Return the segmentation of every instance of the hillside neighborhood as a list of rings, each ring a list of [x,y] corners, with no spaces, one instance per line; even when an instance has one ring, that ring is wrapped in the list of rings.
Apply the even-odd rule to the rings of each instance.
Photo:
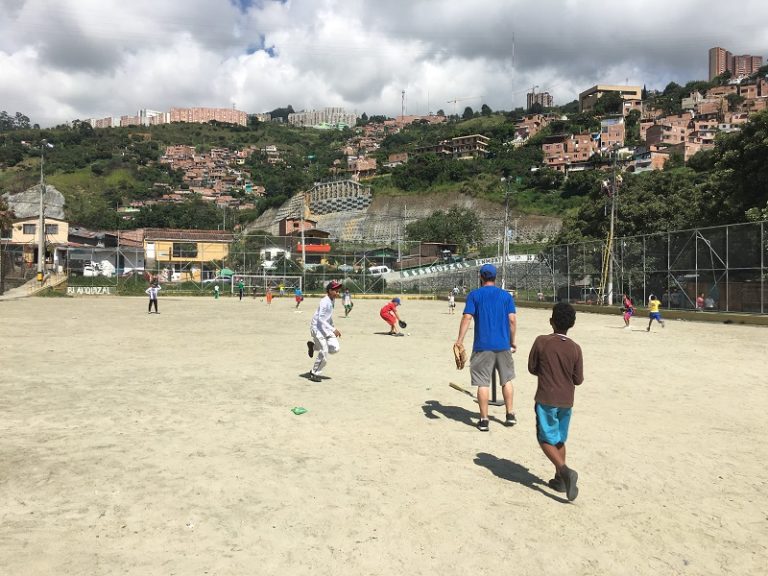
[[[330,177],[305,190],[293,190],[281,205],[258,209],[270,193],[259,172],[291,168],[292,149],[279,141],[240,147],[173,144],[165,146],[152,164],[178,176],[180,185],[155,181],[151,197],[126,201],[117,207],[119,225],[111,229],[90,230],[79,222],[68,222],[63,212],[64,196],[46,191],[44,220],[46,266],[53,272],[68,268],[82,272],[104,260],[104,268],[119,273],[151,266],[163,270],[165,280],[177,278],[183,269],[188,280],[201,281],[216,274],[216,266],[205,266],[206,261],[225,261],[237,233],[253,229],[294,239],[276,244],[286,258],[301,259],[304,265],[338,265],[309,244],[326,245],[331,241],[359,241],[366,238],[384,245],[402,236],[402,229],[393,230],[390,224],[371,224],[375,205],[370,183],[418,159],[483,162],[499,150],[537,149],[541,162],[529,166],[531,173],[542,170],[560,174],[565,179],[578,172],[605,171],[635,173],[663,170],[673,156],[687,162],[698,153],[713,149],[718,135],[740,131],[752,114],[768,109],[768,80],[756,72],[762,70],[762,57],[742,61],[738,77],[725,65],[736,66],[732,54],[718,66],[719,52],[711,52],[710,83],[698,83],[696,88],[672,103],[662,92],[647,91],[643,86],[598,84],[582,91],[571,106],[558,109],[547,92],[528,93],[528,110],[506,116],[513,124],[506,137],[478,132],[396,145],[398,135],[414,128],[443,127],[479,116],[467,107],[462,118],[455,114],[401,115],[395,118],[358,116],[339,107],[288,113],[286,117],[260,113],[249,120],[245,112],[230,109],[174,108],[167,113],[141,109],[136,115],[85,120],[93,130],[162,125],[176,122],[197,123],[217,122],[245,126],[251,121],[307,130],[330,131],[343,135],[332,152],[332,162],[323,168]],[[21,194],[4,194],[9,207],[10,225],[2,230],[2,247],[10,262],[5,277],[26,278],[25,267],[32,271],[37,265],[41,215],[31,199],[39,193],[39,185]],[[194,198],[223,210],[260,213],[252,223],[205,231],[170,229],[163,234],[153,227],[136,229],[133,220],[145,208],[161,205],[182,205]],[[525,238],[551,239],[560,227],[550,222],[536,224],[526,237],[516,223],[513,241]],[[100,259],[82,256],[82,248],[105,249],[116,247],[135,251],[127,263],[118,256]],[[587,119],[594,128],[575,130],[572,118]],[[308,238],[303,245],[295,239],[299,234]],[[480,116],[493,114],[485,105]],[[501,234],[495,222],[491,234]],[[159,249],[159,241],[170,243]]]

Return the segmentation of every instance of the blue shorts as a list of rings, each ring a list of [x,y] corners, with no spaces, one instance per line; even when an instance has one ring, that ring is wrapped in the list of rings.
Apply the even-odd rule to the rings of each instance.
[[[661,321],[661,313],[659,312],[653,312],[649,314],[650,319],[653,320]]]
[[[570,420],[572,412],[572,408],[564,408],[535,403],[537,438],[539,442],[554,445],[564,444],[567,440]]]

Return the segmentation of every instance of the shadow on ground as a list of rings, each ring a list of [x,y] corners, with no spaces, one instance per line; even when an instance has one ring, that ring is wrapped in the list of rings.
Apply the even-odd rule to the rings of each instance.
[[[298,377],[304,378],[309,380],[310,376],[310,372],[306,372],[298,375],[300,376]],[[321,380],[329,380],[332,378],[328,376],[319,375],[321,376],[319,376]]]
[[[487,453],[478,453],[473,462],[477,465],[486,468],[496,476],[502,479],[520,484],[538,492],[558,502],[564,503],[568,503],[567,499],[556,496],[541,488],[547,486],[546,482],[542,479],[529,471],[529,469],[515,462],[506,459],[502,459]]]

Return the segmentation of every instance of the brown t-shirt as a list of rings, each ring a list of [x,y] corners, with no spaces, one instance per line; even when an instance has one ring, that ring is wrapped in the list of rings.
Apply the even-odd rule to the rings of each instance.
[[[538,377],[538,386],[534,401],[546,405],[565,408],[573,406],[575,387],[583,382],[583,360],[581,348],[567,336],[555,334],[537,336],[529,355],[528,367],[529,372]]]

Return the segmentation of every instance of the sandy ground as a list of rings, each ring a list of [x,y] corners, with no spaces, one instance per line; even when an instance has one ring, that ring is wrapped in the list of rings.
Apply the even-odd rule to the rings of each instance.
[[[535,442],[533,404],[535,381],[525,370],[532,338],[548,331],[548,312],[528,309],[519,311],[516,398],[519,426],[503,427],[503,407],[493,408],[490,434],[476,431],[474,400],[448,387],[449,380],[468,385],[469,371],[456,372],[450,351],[461,315],[448,316],[445,302],[405,301],[401,309],[412,336],[398,339],[378,334],[386,329],[377,312],[383,301],[358,300],[350,318],[335,319],[343,333],[341,353],[331,358],[323,383],[315,384],[300,375],[311,367],[305,348],[309,321],[318,299],[307,299],[297,313],[288,299],[276,299],[270,309],[260,300],[160,298],[160,315],[148,315],[144,298],[27,299],[0,304],[0,573],[11,575],[282,574],[286,575],[501,574],[765,575],[768,537],[768,476],[766,434],[768,330],[757,327],[673,321],[646,334],[644,319],[625,332],[620,317],[580,314],[571,335],[584,348],[586,381],[577,393],[568,449],[570,465],[580,472],[580,496],[571,504],[545,486],[553,471]],[[290,411],[297,405],[309,411],[298,417]]]

